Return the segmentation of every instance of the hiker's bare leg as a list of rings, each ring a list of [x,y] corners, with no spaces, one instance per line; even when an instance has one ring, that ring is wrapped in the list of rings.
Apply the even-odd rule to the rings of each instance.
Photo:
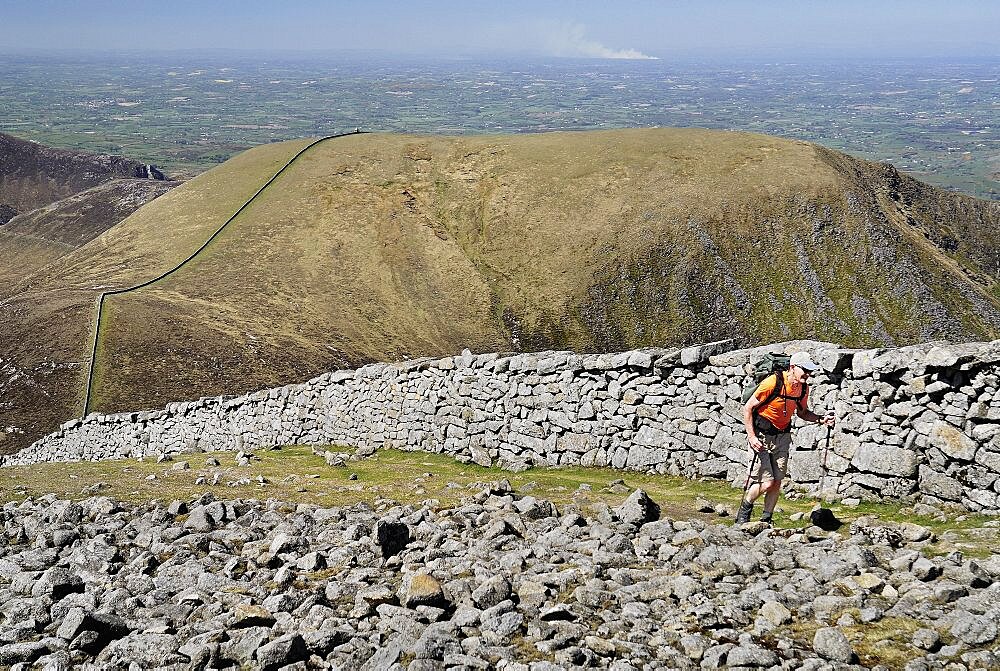
[[[768,483],[768,487],[766,491],[763,508],[764,512],[769,513],[773,512],[779,498],[781,486],[781,480],[773,480]]]
[[[749,503],[753,503],[761,494],[765,492],[770,485],[770,481],[766,481],[754,484],[748,489],[748,490],[744,500]]]

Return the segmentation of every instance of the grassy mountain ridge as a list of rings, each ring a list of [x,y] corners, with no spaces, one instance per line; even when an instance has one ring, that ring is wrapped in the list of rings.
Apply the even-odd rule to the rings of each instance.
[[[96,408],[106,411],[157,407],[170,400],[244,391],[303,379],[334,367],[459,351],[561,348],[595,351],[736,337],[748,344],[807,337],[856,345],[900,344],[936,338],[979,339],[1000,335],[996,261],[1000,205],[936,190],[889,169],[805,143],[757,135],[687,128],[507,136],[435,137],[373,134],[343,137],[319,144],[301,157],[186,268],[139,292],[109,297],[97,363]],[[12,325],[14,362],[35,385],[7,383],[12,424],[33,429],[8,439],[7,451],[78,411],[83,368],[72,366],[37,375],[42,362],[82,361],[99,286],[127,286],[155,276],[193,250],[300,147],[304,141],[258,147],[160,197],[105,234],[42,270],[0,307],[0,321]],[[46,347],[27,345],[38,333],[46,333]],[[32,399],[47,411],[28,412]]]
[[[95,238],[121,221],[145,204],[177,186],[179,182],[142,179],[116,179],[90,188],[34,210],[16,216],[0,229],[0,247],[4,252],[6,262],[0,269],[0,297],[13,291],[19,281],[25,280],[33,273]]]
[[[102,290],[132,286],[169,270],[199,246],[307,141],[262,146],[232,159],[224,170],[214,169],[158,198],[121,223],[71,253],[62,256],[30,275],[12,282],[6,296],[0,295],[0,359],[0,431],[8,425],[18,427],[23,433],[0,433],[0,450],[12,451],[81,412],[93,331],[95,301]]]

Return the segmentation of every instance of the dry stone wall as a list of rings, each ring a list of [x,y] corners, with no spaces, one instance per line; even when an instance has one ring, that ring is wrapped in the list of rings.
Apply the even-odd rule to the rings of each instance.
[[[366,454],[385,447],[450,454],[460,460],[518,470],[532,466],[580,464],[697,477],[723,478],[742,485],[748,462],[739,401],[752,363],[765,351],[809,351],[823,369],[813,376],[810,406],[817,412],[834,409],[839,422],[829,441],[824,493],[870,500],[886,498],[958,504],[970,510],[1000,512],[1000,341],[961,344],[931,343],[896,349],[848,350],[826,343],[798,341],[735,351],[727,341],[678,349],[650,349],[608,354],[546,352],[527,354],[471,354],[390,364],[372,364],[354,371],[334,371],[306,382],[233,398],[217,397],[172,404],[161,411],[92,416],[71,422],[5,461],[7,465],[54,461],[91,460],[183,452],[248,449],[294,443],[351,446]],[[804,425],[794,432],[789,485],[815,492],[821,480],[826,433],[820,426]]]

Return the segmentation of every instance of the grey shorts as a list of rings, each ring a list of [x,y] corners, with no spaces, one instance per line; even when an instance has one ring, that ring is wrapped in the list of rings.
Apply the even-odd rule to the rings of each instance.
[[[791,439],[791,432],[787,432],[774,435],[758,435],[765,447],[757,456],[750,480],[757,483],[762,483],[775,480],[783,480],[787,471]],[[751,460],[753,460],[754,452],[748,445],[751,452]]]

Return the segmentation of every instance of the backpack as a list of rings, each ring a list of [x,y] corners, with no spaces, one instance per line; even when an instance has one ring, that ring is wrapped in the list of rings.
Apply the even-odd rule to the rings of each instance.
[[[762,382],[769,376],[773,374],[778,374],[778,380],[773,393],[761,403],[758,408],[765,406],[775,398],[783,387],[782,373],[788,369],[790,364],[790,355],[772,353],[768,352],[754,365],[753,378],[751,383],[744,387],[742,395],[742,404],[746,404]]]

